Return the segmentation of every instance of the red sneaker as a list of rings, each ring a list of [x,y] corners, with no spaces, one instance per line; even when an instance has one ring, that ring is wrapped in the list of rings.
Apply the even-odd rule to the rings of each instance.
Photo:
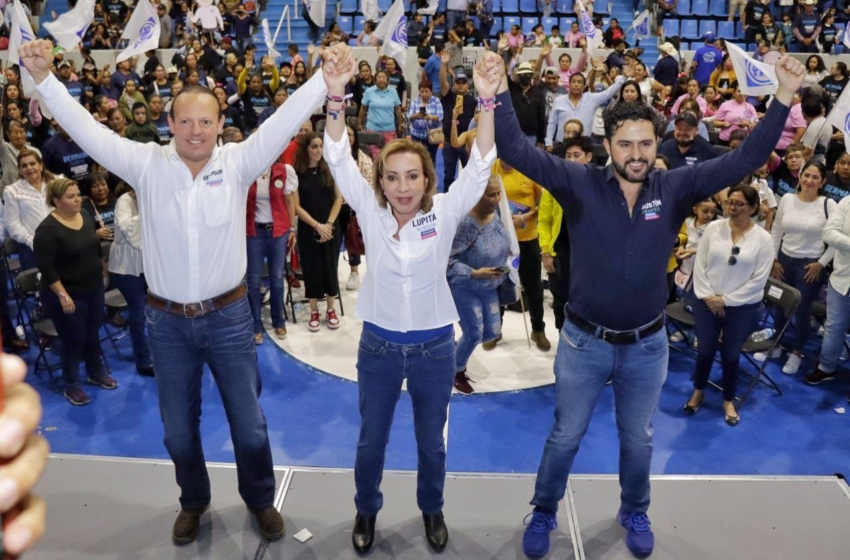
[[[310,332],[318,332],[320,329],[320,315],[318,311],[311,313],[310,320],[308,323],[308,328]]]
[[[340,322],[336,314],[335,310],[329,310],[327,313],[327,325],[329,329],[334,330],[338,329],[340,325]]]

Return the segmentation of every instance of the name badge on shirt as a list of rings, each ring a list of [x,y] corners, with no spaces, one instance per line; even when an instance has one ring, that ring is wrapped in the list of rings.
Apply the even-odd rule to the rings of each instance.
[[[223,183],[223,171],[220,169],[214,170],[207,174],[203,176],[203,181],[207,187],[220,187]]]
[[[655,220],[660,218],[660,214],[662,203],[660,199],[656,199],[643,205],[641,208],[641,212],[643,216],[645,221]]]
[[[436,226],[437,218],[433,211],[416,218],[412,222],[412,227],[419,233],[422,240],[428,239],[437,236]]]

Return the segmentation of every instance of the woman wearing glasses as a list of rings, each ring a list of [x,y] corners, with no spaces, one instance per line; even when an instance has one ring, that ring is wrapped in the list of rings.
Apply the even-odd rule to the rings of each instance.
[[[771,235],[750,219],[759,213],[759,196],[757,191],[748,184],[731,187],[725,206],[727,218],[709,223],[699,244],[694,267],[694,290],[697,300],[693,306],[696,331],[699,342],[699,352],[693,378],[694,392],[684,407],[685,414],[692,415],[698,411],[704,401],[704,390],[710,374],[716,350],[720,346],[723,377],[724,418],[727,424],[735,427],[740,420],[734,405],[740,352],[745,341],[756,327],[760,314],[764,288],[772,267],[774,255]]]

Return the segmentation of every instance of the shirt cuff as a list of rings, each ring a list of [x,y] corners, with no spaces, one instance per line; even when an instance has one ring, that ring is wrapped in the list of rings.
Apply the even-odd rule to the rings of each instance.
[[[339,141],[334,142],[326,131],[324,135],[325,159],[329,166],[334,167],[338,167],[346,163],[347,159],[351,157],[351,149],[348,142],[348,134],[346,129]]]

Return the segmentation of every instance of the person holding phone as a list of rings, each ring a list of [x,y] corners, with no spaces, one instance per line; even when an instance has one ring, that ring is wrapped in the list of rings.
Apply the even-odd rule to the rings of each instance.
[[[440,143],[431,141],[431,131],[441,127],[444,115],[442,104],[433,94],[431,81],[424,80],[419,83],[419,97],[412,100],[409,111],[410,129],[412,140],[425,146],[432,160],[436,165],[437,150]]]
[[[462,335],[458,342],[455,359],[456,369],[454,387],[463,394],[470,394],[474,392],[466,373],[468,360],[479,343],[497,339],[501,333],[499,288],[507,278],[508,267],[504,266],[510,251],[510,238],[503,221],[495,214],[501,200],[502,188],[500,177],[494,174],[489,180],[487,187],[481,199],[461,221],[455,235],[448,263],[448,281],[460,320]]]

